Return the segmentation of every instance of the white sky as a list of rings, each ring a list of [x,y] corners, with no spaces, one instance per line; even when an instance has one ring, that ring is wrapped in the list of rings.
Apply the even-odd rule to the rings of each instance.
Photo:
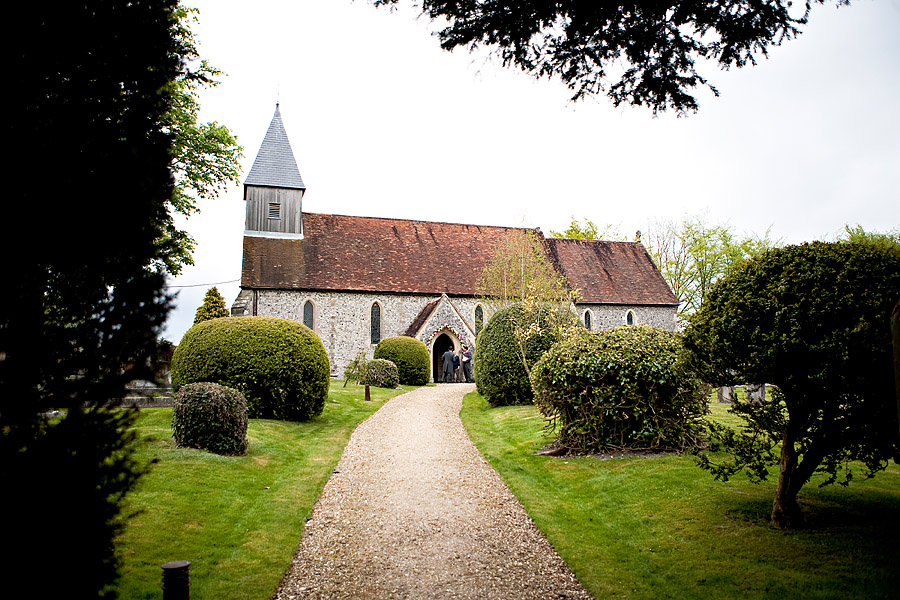
[[[284,123],[305,185],[304,211],[480,224],[539,227],[544,231],[565,229],[572,216],[614,226],[629,237],[653,220],[704,214],[709,224],[729,225],[742,234],[766,232],[790,244],[833,237],[847,224],[861,224],[866,230],[887,231],[900,223],[900,0],[855,0],[851,7],[814,6],[810,24],[800,38],[777,48],[758,66],[723,72],[711,67],[702,72],[722,94],[700,93],[700,113],[682,119],[669,114],[654,118],[648,109],[615,108],[604,98],[572,104],[564,84],[503,68],[485,55],[441,51],[428,20],[422,19],[408,1],[392,13],[361,0],[185,0],[200,10],[196,31],[202,57],[227,74],[221,85],[201,95],[201,118],[228,125],[245,149],[242,179],[246,177],[279,100]],[[201,203],[201,213],[181,224],[197,239],[196,264],[170,283],[181,290],[163,336],[178,344],[209,286],[216,283],[229,308],[239,291],[244,215],[241,186],[234,186],[215,200]]]

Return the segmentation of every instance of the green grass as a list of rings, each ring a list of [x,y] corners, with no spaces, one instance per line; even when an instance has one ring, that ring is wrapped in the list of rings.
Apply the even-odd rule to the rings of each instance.
[[[311,509],[336,464],[355,426],[381,406],[387,399],[412,388],[390,390],[371,387],[372,402],[364,402],[364,387],[333,381],[322,416],[304,423],[251,419],[248,428],[249,447],[246,457],[223,457],[205,451],[176,448],[171,437],[172,408],[142,409],[136,426],[142,437],[137,456],[143,461],[158,460],[126,500],[125,514],[134,514],[115,546],[124,564],[118,590],[122,599],[161,598],[161,564],[173,560],[191,560],[191,599],[270,599],[291,561]]]
[[[850,487],[806,485],[799,497],[810,526],[802,531],[781,532],[768,525],[775,481],[756,486],[740,476],[723,485],[695,466],[693,457],[674,455],[613,459],[541,457],[533,454],[551,439],[543,436],[544,422],[534,406],[491,408],[476,392],[466,396],[461,415],[472,440],[524,505],[527,512],[595,598],[896,598],[900,584],[900,544],[900,467],[893,465],[873,479],[855,481]],[[724,405],[713,404],[713,419],[732,420]]]

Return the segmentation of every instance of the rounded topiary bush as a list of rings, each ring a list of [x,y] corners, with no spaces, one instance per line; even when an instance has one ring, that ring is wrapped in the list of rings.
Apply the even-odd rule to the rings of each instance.
[[[707,412],[708,390],[680,359],[681,341],[678,334],[646,326],[624,326],[581,336],[559,344],[548,351],[532,370],[532,383],[535,393],[535,403],[558,432],[557,444],[580,452],[594,452],[624,448],[657,449],[681,449],[696,446],[701,439],[703,415]]]
[[[420,340],[406,336],[398,336],[385,339],[379,342],[374,351],[374,358],[390,360],[397,366],[400,384],[418,386],[426,385],[430,377],[430,359],[427,347]]]
[[[201,322],[188,330],[174,353],[171,369],[173,387],[177,391],[181,385],[203,381],[211,381],[237,389],[246,397],[250,418],[269,418],[293,421],[304,420],[320,415],[328,394],[330,366],[326,352],[319,338],[312,330],[297,322],[273,317],[227,317]]]
[[[527,404],[533,402],[533,393],[516,334],[517,330],[530,333],[524,337],[523,347],[525,360],[529,366],[534,365],[552,345],[560,341],[559,330],[568,326],[574,330],[580,330],[577,317],[570,311],[547,305],[526,309],[517,304],[496,312],[478,335],[474,363],[477,391],[493,406]]]
[[[399,385],[398,367],[390,360],[376,358],[367,362],[365,372],[359,384],[393,389]]]
[[[221,455],[242,455],[246,453],[247,443],[248,412],[246,400],[240,392],[232,388],[209,382],[200,382],[182,386],[176,395],[173,408],[172,428],[175,441],[179,447],[202,448]]]

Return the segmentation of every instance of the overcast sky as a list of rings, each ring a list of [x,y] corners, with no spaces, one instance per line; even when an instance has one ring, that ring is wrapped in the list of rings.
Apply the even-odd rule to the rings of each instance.
[[[486,54],[441,51],[431,25],[407,1],[392,13],[361,0],[186,0],[200,10],[196,31],[202,57],[227,74],[220,86],[201,94],[201,118],[228,125],[244,147],[243,182],[279,101],[284,124],[307,189],[302,208],[309,212],[540,228],[544,231],[565,229],[572,216],[614,226],[629,237],[655,220],[703,214],[710,224],[731,226],[738,234],[769,234],[789,244],[834,237],[847,223],[882,232],[900,226],[900,0],[855,0],[851,7],[815,6],[803,36],[773,50],[758,66],[724,72],[710,66],[704,73],[722,94],[700,93],[700,112],[684,119],[636,108],[615,108],[603,98],[571,104],[565,85],[501,67]],[[229,308],[239,290],[244,207],[240,185],[201,205],[202,213],[181,224],[197,239],[196,264],[170,283],[180,294],[163,336],[177,343],[188,328],[207,288],[216,283]]]

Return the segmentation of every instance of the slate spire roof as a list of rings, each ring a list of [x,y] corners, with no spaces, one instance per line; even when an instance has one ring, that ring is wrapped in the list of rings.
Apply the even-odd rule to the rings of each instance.
[[[301,177],[282,121],[278,103],[277,102],[274,115],[252,167],[244,183],[245,187],[251,185],[255,186],[272,187],[305,190],[306,188]]]

